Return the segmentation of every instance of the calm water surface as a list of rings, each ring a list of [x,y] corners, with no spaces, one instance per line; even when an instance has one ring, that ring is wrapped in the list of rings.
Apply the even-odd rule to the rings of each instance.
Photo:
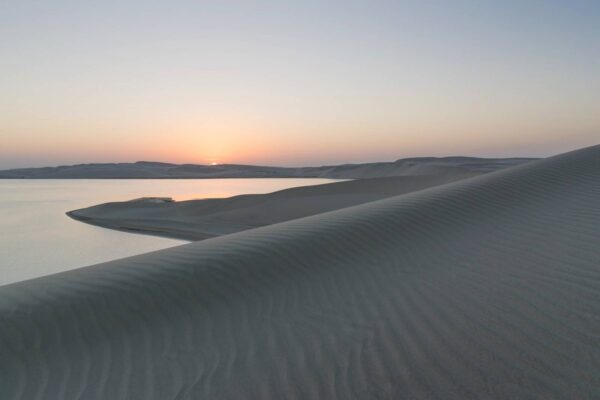
[[[222,197],[250,193],[266,193],[291,187],[332,182],[326,179],[221,179],[161,180],[0,180],[0,285],[106,261],[178,245],[184,241],[120,232],[97,227],[74,221],[65,215],[66,211],[111,201],[122,201],[147,196],[171,197],[177,200]]]

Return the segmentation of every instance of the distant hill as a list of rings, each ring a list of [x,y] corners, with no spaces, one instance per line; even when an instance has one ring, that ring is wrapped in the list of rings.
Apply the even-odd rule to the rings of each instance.
[[[145,161],[130,163],[99,163],[52,167],[15,169],[0,171],[0,179],[141,179],[244,178],[269,178],[308,177],[350,179],[381,177],[425,175],[462,172],[489,172],[535,160],[531,158],[486,158],[464,157],[424,157],[402,159],[392,162],[384,162],[313,167],[277,167],[227,164],[213,165],[179,164]]]

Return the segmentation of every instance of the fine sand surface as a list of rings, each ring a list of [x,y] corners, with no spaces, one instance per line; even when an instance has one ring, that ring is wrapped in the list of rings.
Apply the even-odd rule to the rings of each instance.
[[[600,145],[508,169],[374,202],[0,287],[0,399],[453,399],[600,399]]]
[[[299,218],[381,199],[455,181],[480,174],[476,172],[453,171],[438,175],[406,176],[383,178],[373,178],[293,188],[267,194],[243,195],[226,198],[173,202],[155,198],[138,199],[130,201],[108,203],[68,212],[69,217],[91,224],[114,229],[189,240],[199,240]]]

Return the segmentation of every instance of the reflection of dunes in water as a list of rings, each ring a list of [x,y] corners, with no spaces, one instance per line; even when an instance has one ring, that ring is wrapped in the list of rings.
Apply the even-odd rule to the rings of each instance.
[[[0,291],[0,389],[3,399],[247,399],[475,398],[599,398],[600,389],[600,145],[507,170],[385,200],[2,287]]]

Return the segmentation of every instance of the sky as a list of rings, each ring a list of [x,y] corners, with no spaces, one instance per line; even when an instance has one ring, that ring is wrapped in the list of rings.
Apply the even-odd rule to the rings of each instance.
[[[458,155],[489,156],[545,156],[600,143],[600,6],[599,0],[409,1],[234,1],[67,1],[3,0],[0,4],[0,168],[146,160],[193,163],[240,163],[270,165],[313,165],[392,160],[404,157]]]

